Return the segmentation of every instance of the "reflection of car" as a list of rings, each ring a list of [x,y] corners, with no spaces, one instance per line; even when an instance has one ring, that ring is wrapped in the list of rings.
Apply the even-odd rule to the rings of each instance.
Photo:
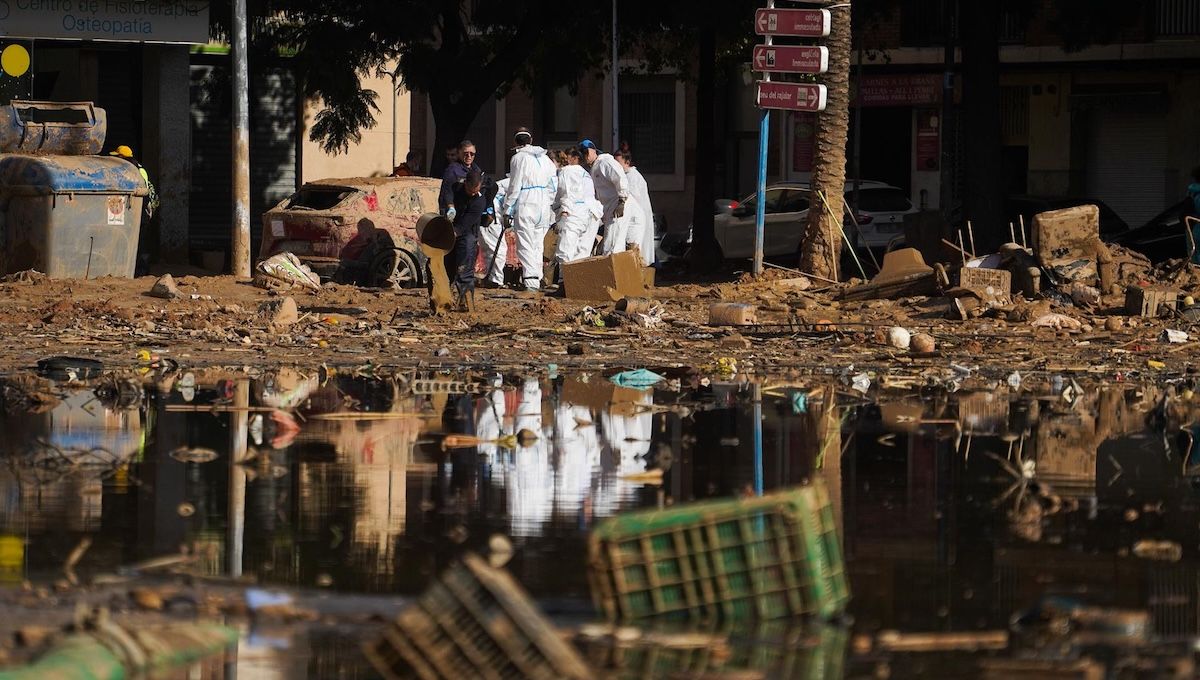
[[[422,213],[436,212],[440,180],[416,177],[371,177],[367,178],[329,179],[307,183],[297,192],[263,215],[264,226],[260,257],[265,258],[280,252],[290,251],[324,277],[367,285],[417,286],[423,282],[425,257],[417,241],[415,225]]]
[[[1193,206],[1192,199],[1186,198],[1165,210],[1140,227],[1123,232],[1105,240],[1140,253],[1148,257],[1152,262],[1157,263],[1168,259],[1188,257],[1189,245],[1186,237],[1184,219],[1190,212]]]
[[[1103,201],[1093,198],[1018,195],[1005,198],[1005,219],[1015,225],[1020,225],[1019,217],[1023,218],[1027,232],[1031,228],[1034,215],[1043,212],[1090,204],[1096,205],[1099,209],[1100,229],[1101,237],[1107,239],[1128,230],[1128,224]]]
[[[797,255],[807,219],[810,192],[807,183],[785,182],[766,187],[765,200],[764,255],[768,257],[793,257]],[[859,187],[859,209],[856,216],[859,226],[857,245],[872,248],[885,248],[892,239],[903,233],[903,216],[916,211],[902,189],[879,182],[861,181]],[[741,201],[718,201],[716,205],[715,234],[725,259],[753,258],[754,248],[757,196],[752,194]],[[665,236],[661,248],[668,254],[678,256],[685,252],[691,235],[676,233]],[[854,182],[847,179],[844,196],[848,202],[853,200]]]

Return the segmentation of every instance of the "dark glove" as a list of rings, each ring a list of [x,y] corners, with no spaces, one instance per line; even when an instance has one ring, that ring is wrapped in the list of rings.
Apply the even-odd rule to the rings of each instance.
[[[489,212],[483,215],[481,219],[481,226],[484,228],[490,227],[494,223],[495,219],[493,215]]]
[[[622,218],[624,214],[625,199],[619,199],[614,214],[614,218]]]

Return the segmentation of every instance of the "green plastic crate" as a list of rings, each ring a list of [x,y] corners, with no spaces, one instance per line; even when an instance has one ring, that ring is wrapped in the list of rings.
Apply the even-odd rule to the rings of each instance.
[[[386,629],[383,636],[366,644],[363,650],[371,663],[386,679],[417,677],[427,680],[463,680],[467,678],[482,678],[494,680],[539,679],[550,680],[591,678],[593,674],[573,647],[568,644],[532,603],[525,592],[505,570],[492,567],[476,555],[466,554],[463,559],[448,569],[411,605],[405,608]]]
[[[797,626],[791,622],[777,620],[768,622],[738,623],[731,627],[723,623],[717,628],[706,623],[670,632],[701,634],[696,642],[670,641],[671,636],[655,635],[665,631],[642,628],[642,637],[634,640],[617,642],[608,639],[590,640],[581,643],[586,659],[609,680],[653,680],[658,678],[711,676],[791,678],[810,680],[840,680],[844,675],[845,656],[849,634],[847,629],[838,625]]]
[[[842,614],[849,597],[841,551],[827,489],[819,482],[759,497],[685,504],[666,509],[628,512],[600,523],[589,538],[589,579],[595,603],[608,618],[628,620],[659,616],[676,616],[692,618],[767,619],[802,616],[829,618]]]

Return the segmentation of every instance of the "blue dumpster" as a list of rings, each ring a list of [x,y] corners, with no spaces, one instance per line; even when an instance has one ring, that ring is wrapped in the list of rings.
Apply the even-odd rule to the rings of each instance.
[[[34,268],[53,278],[93,278],[101,276],[132,277],[134,273],[143,201],[148,188],[135,165],[121,158],[106,156],[35,155],[19,154],[0,154],[0,268],[5,274]]]

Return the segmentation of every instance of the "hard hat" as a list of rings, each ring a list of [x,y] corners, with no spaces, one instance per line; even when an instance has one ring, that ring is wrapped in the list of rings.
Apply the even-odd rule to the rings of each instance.
[[[110,152],[110,155],[119,156],[126,158],[133,158],[133,151],[129,146],[125,145],[119,145],[114,151]]]

